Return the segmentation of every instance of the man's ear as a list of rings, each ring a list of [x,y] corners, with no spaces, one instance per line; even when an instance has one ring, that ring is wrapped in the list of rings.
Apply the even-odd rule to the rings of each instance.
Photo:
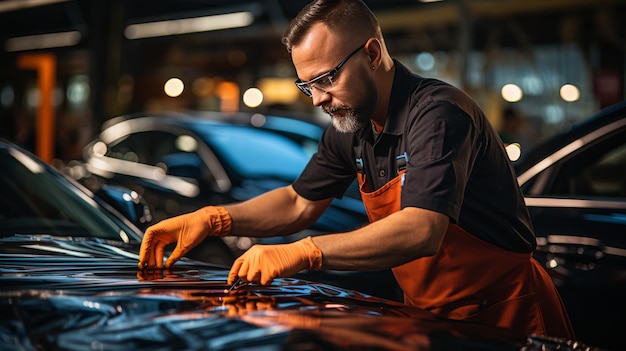
[[[370,38],[365,46],[370,66],[374,67],[379,65],[382,58],[382,48],[381,44],[379,40],[375,38]]]

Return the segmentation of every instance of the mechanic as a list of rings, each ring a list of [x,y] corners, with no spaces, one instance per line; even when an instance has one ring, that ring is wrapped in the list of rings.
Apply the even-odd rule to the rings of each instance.
[[[298,74],[297,87],[333,119],[321,138],[319,148],[299,177],[292,185],[274,190],[242,203],[205,207],[195,212],[167,219],[147,229],[141,247],[139,269],[162,268],[165,245],[178,242],[164,266],[170,267],[209,235],[264,236],[287,235],[306,228],[315,222],[335,197],[341,197],[353,180],[358,177],[362,196],[371,224],[353,231],[310,237],[289,244],[255,245],[235,260],[229,274],[229,284],[240,278],[246,282],[267,285],[275,278],[292,276],[302,270],[347,270],[376,271],[391,268],[404,294],[405,303],[428,310],[442,317],[505,327],[523,335],[537,334],[574,339],[574,335],[565,309],[549,275],[532,257],[536,242],[528,212],[513,169],[497,133],[476,103],[462,91],[444,82],[415,75],[389,54],[377,19],[363,2],[356,0],[318,0],[307,5],[290,24],[282,38]]]

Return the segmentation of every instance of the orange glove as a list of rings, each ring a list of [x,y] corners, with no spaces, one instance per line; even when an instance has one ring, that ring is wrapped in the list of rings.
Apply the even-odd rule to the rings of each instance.
[[[162,221],[148,228],[145,233],[141,244],[139,261],[138,265],[140,269],[152,268],[163,268],[163,258],[165,246],[176,241],[178,243],[166,262],[165,267],[169,268],[183,256],[200,243],[208,236],[223,236],[228,235],[231,229],[232,221],[229,213],[224,207],[206,206],[194,212],[170,218]]]
[[[322,263],[322,253],[313,241],[311,236],[292,243],[276,245],[255,245],[238,258],[235,261],[229,273],[228,280],[228,284],[233,284],[238,277],[247,282],[256,283],[267,285],[275,278],[280,277],[288,277],[293,275],[304,269],[312,269],[317,270],[321,269]]]

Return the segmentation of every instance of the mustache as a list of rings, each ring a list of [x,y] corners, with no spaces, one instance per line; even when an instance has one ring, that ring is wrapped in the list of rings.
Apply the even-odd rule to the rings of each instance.
[[[350,110],[350,107],[346,105],[333,106],[331,105],[322,105],[321,107],[323,111],[325,113],[330,115],[340,110]]]

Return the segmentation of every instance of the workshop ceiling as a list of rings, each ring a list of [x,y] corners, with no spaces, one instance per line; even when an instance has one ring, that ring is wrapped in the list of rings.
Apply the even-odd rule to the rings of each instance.
[[[626,0],[446,0],[435,2],[424,2],[417,0],[365,0],[379,18],[390,47],[399,50],[445,50],[455,48],[461,35],[472,35],[471,46],[480,50],[490,45],[519,46],[569,41],[585,41],[601,36],[619,46],[626,42],[623,19],[626,15]],[[255,24],[247,29],[225,31],[213,33],[211,39],[218,41],[257,41],[265,39],[275,42],[290,19],[306,4],[309,0],[261,0],[257,1],[227,0],[113,0],[102,1],[83,0],[2,0],[0,4],[0,39],[3,44],[8,38],[67,31],[80,31],[84,42],[95,37],[94,33],[102,33],[103,29],[94,27],[117,23],[122,27],[131,24],[210,15],[252,9],[255,14]]]

